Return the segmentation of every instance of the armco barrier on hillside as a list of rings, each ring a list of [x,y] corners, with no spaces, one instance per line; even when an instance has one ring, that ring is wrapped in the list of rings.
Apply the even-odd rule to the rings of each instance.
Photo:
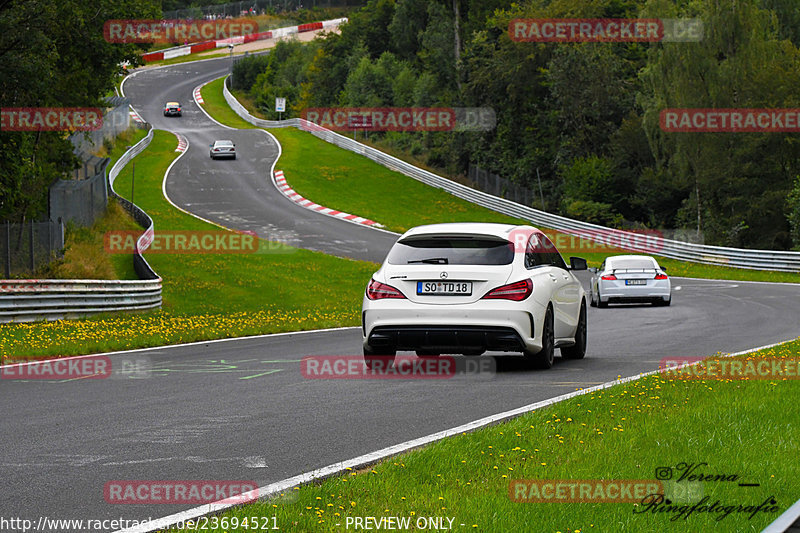
[[[230,107],[242,118],[255,126],[269,128],[292,127],[304,129],[322,140],[364,156],[388,168],[402,173],[419,181],[446,191],[455,196],[501,213],[529,221],[540,227],[553,229],[575,235],[585,234],[589,232],[601,232],[606,235],[619,234],[619,240],[629,239],[628,232],[575,220],[545,212],[479,191],[419,168],[347,137],[297,118],[280,121],[263,120],[252,116],[235,98],[229,91],[227,81],[223,85],[223,94]],[[657,255],[685,261],[748,269],[800,272],[800,252],[740,249],[689,243],[662,238]],[[644,253],[648,251],[632,249]]]
[[[132,256],[135,271],[141,280],[0,280],[0,322],[20,322],[46,319],[75,318],[97,313],[127,311],[141,311],[160,307],[162,302],[162,281],[139,252],[147,248],[142,244]],[[153,137],[152,126],[146,137],[129,150],[119,159],[108,173],[109,193],[117,199],[139,224],[147,229],[139,239],[139,243],[147,242],[146,236],[153,233],[153,223],[149,216],[137,206],[117,195],[113,187],[114,180],[125,165],[148,146]]]

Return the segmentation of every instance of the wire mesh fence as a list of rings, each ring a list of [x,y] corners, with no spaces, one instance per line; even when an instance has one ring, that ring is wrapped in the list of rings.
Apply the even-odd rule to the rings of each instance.
[[[129,99],[115,96],[105,98],[107,106],[103,114],[102,128],[85,132],[73,133],[69,138],[73,145],[75,153],[82,159],[88,159],[89,155],[98,151],[106,142],[110,143],[121,133],[132,127],[129,109]],[[86,179],[77,177],[73,179]]]
[[[51,186],[49,192],[49,214],[51,219],[57,220],[72,221],[83,226],[89,226],[105,213],[108,200],[108,193],[106,177],[106,168],[109,162],[109,158],[95,158],[91,161],[98,160],[85,168],[93,170],[93,175],[85,179],[69,180],[60,180]]]
[[[64,223],[50,220],[42,222],[6,223],[0,224],[0,252],[2,259],[3,271],[5,278],[33,273],[39,268],[63,256],[64,240]]]
[[[254,15],[272,14],[283,12],[295,11],[301,9],[362,6],[367,3],[365,1],[351,0],[244,0],[223,4],[189,8],[171,11],[163,11],[163,20],[186,19],[213,19]]]
[[[533,191],[507,179],[491,173],[477,166],[470,164],[468,170],[468,178],[476,188],[484,192],[516,202],[530,207],[535,197]]]

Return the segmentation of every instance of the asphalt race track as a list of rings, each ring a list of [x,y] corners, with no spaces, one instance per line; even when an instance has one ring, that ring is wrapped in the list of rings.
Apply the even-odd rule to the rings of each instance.
[[[682,279],[675,279],[672,307],[628,306],[589,310],[589,349],[584,361],[560,361],[549,371],[525,370],[512,358],[496,358],[497,373],[440,380],[310,380],[300,373],[300,360],[307,355],[360,355],[360,331],[356,328],[214,342],[112,355],[112,362],[127,359],[148,364],[147,376],[93,380],[0,382],[0,401],[4,411],[0,428],[0,470],[6,486],[0,498],[5,515],[27,518],[158,518],[192,507],[171,505],[110,505],[104,501],[103,486],[110,480],[254,480],[259,486],[477,419],[613,379],[655,369],[663,357],[734,352],[799,336],[800,286]],[[266,237],[276,230],[296,230],[302,247],[379,261],[395,236],[342,222],[302,209],[280,196],[268,179],[268,171],[278,149],[260,132],[230,132],[208,121],[191,100],[191,90],[201,82],[222,75],[229,66],[223,59],[143,72],[127,82],[124,89],[142,115],[157,127],[181,131],[191,142],[189,152],[173,168],[166,188],[173,202],[228,227],[253,230]],[[214,138],[234,139],[241,157],[235,161],[209,161],[207,147]],[[160,108],[167,99],[180,99],[185,111],[183,119],[165,119]],[[348,294],[341,297],[360,299],[362,294]]]
[[[124,92],[141,116],[158,129],[179,132],[189,140],[189,151],[171,168],[165,188],[171,201],[190,212],[229,228],[253,231],[263,238],[288,242],[299,247],[362,260],[381,261],[396,239],[396,235],[380,231],[312,212],[286,200],[270,180],[270,169],[278,154],[278,147],[270,136],[259,130],[229,130],[212,121],[199,109],[192,96],[193,89],[202,83],[219,77],[230,71],[230,59],[194,62],[161,69],[144,69],[124,82]],[[210,160],[209,145],[218,139],[230,139],[236,144],[237,160]],[[179,100],[183,109],[183,117],[163,117],[163,107],[166,101]]]

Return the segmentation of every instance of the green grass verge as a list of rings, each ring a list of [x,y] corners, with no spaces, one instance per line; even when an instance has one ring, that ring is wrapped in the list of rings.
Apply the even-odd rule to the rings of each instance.
[[[469,221],[473,222],[524,223],[528,222],[501,214],[457,198],[442,190],[428,186],[358,155],[325,142],[308,133],[291,128],[269,130],[281,143],[283,152],[276,168],[283,170],[289,183],[295,191],[319,204],[375,220],[393,231],[402,232],[414,226],[433,223]],[[687,262],[658,257],[659,264],[668,268],[670,275],[698,278],[800,283],[800,274],[768,271],[749,270]],[[222,78],[205,85],[202,91],[205,108],[216,120],[233,127],[250,129],[254,127],[242,119],[227,105],[222,94]],[[586,258],[591,266],[598,266],[608,256],[627,252],[613,248],[598,250],[594,246],[589,249],[567,235],[543,228],[550,234],[564,256],[577,255]],[[247,107],[247,98],[237,93],[237,98]]]
[[[110,197],[106,213],[90,227],[82,227],[71,224],[65,229],[65,248],[63,258],[51,263],[38,277],[52,279],[111,279],[134,280],[139,279],[134,269],[131,254],[106,254],[104,247],[104,234],[112,230],[141,231],[140,227],[115,199]]]
[[[274,517],[281,531],[345,531],[347,517],[453,517],[453,530],[562,532],[653,531],[665,532],[708,531],[760,531],[799,498],[800,463],[793,459],[800,436],[800,405],[795,401],[800,388],[796,380],[755,381],[677,381],[656,375],[573,398],[495,426],[441,440],[424,448],[391,458],[369,468],[291,490],[274,501],[262,501],[230,510],[220,517],[243,519],[250,516]],[[736,481],[694,483],[691,488],[698,495],[687,501],[696,502],[705,494],[708,506],[719,499],[721,505],[758,505],[773,497],[779,510],[754,516],[732,511],[728,516],[696,512],[685,518],[666,513],[656,513],[641,503],[556,502],[540,503],[515,503],[508,495],[512,480],[655,480],[658,467],[672,467],[675,474],[680,463],[705,463],[698,472],[739,476]],[[747,358],[800,357],[800,341],[750,354]],[[664,490],[689,489],[686,481]],[[737,483],[758,483],[759,487],[740,487]]]
[[[163,310],[144,314],[108,316],[81,320],[28,324],[0,324],[0,352],[4,357],[73,355],[266,333],[358,325],[360,321],[361,294],[367,281],[377,265],[284,246],[269,253],[227,254],[183,254],[145,253],[147,259],[163,280]],[[157,130],[150,146],[136,161],[135,202],[153,218],[156,232],[167,230],[221,230],[217,227],[178,211],[163,198],[161,187],[165,170],[175,157],[176,137],[169,133]],[[122,195],[130,191],[131,169],[129,164],[118,177],[115,186]]]

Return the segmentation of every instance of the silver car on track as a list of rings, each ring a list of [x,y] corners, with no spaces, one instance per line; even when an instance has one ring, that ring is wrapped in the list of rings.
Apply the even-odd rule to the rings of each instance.
[[[660,267],[654,257],[641,255],[621,255],[606,258],[599,269],[595,268],[588,269],[593,273],[590,284],[590,305],[597,307],[607,307],[609,303],[630,303],[649,302],[657,306],[669,306],[671,302],[671,284],[664,267]]]
[[[229,158],[236,159],[236,155],[235,144],[229,140],[218,140],[210,145],[210,159],[225,158]]]

